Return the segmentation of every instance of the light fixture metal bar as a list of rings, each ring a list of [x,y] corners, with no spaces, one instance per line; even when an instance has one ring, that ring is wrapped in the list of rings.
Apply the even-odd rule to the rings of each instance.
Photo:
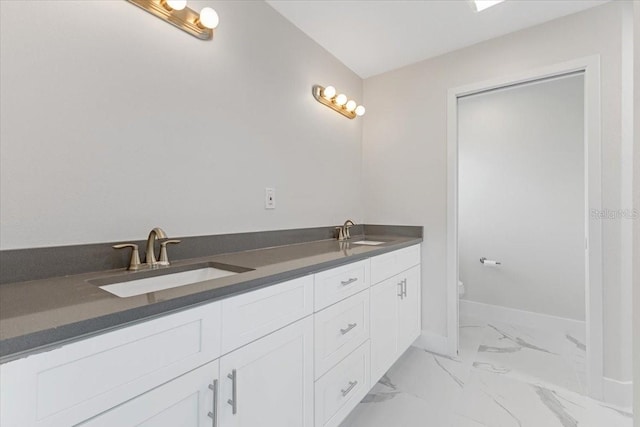
[[[209,40],[213,38],[213,30],[199,26],[196,23],[200,15],[188,7],[181,10],[169,10],[162,5],[161,0],[126,0],[129,2],[184,31],[202,40]]]
[[[350,119],[353,119],[357,117],[356,112],[351,112],[342,107],[335,104],[330,100],[328,100],[322,96],[323,87],[319,85],[314,85],[312,89],[312,93],[315,99],[322,104],[328,107]]]

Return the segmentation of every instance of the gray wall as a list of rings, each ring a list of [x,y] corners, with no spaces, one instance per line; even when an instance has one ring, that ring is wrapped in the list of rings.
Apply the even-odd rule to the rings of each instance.
[[[601,55],[603,206],[614,211],[624,205],[621,194],[621,74],[622,15],[630,12],[630,2],[612,2],[596,8],[485,42],[365,80],[365,103],[367,111],[363,133],[364,152],[363,169],[365,220],[371,223],[401,223],[425,226],[425,241],[423,248],[423,328],[426,332],[446,336],[446,283],[447,119],[447,89],[535,69],[589,55]],[[631,321],[627,307],[631,302],[625,293],[631,283],[622,281],[621,274],[624,268],[630,268],[630,251],[622,251],[620,220],[603,220],[604,286],[604,322],[605,376],[628,381],[631,377]]]
[[[0,245],[3,249],[142,239],[154,225],[160,225],[172,236],[202,235],[340,224],[348,217],[361,222],[361,119],[349,120],[316,102],[311,95],[312,84],[332,84],[361,102],[362,80],[262,1],[189,1],[195,11],[207,5],[217,8],[221,22],[212,42],[202,42],[124,1],[1,1],[0,42],[1,86]],[[277,209],[269,212],[264,209],[264,187],[276,187]]]
[[[464,298],[473,301],[578,320],[585,321],[585,235],[584,136],[584,75],[575,75],[492,91],[461,98],[458,102],[458,148],[459,164],[458,199],[459,273],[467,291]],[[499,267],[484,267],[479,261],[482,256],[502,262]]]

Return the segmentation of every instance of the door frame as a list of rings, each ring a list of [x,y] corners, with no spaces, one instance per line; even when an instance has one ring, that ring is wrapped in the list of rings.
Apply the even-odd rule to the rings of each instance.
[[[593,55],[517,74],[449,89],[447,96],[448,105],[447,126],[447,164],[448,168],[447,193],[447,340],[449,355],[456,355],[458,350],[458,282],[459,278],[458,225],[458,98],[491,90],[582,71],[584,75],[584,119],[585,245],[585,277],[587,390],[589,395],[602,400],[603,376],[603,307],[602,224],[596,215],[590,215],[591,210],[602,211],[601,192],[601,142],[600,55]]]

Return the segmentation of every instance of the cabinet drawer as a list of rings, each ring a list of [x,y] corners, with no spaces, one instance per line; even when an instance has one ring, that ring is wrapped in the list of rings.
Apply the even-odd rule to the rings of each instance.
[[[369,377],[369,370],[370,350],[368,340],[315,383],[315,427],[337,427],[370,390]]]
[[[367,289],[315,314],[315,368],[316,378],[321,376],[369,338],[369,290]]]
[[[3,396],[1,422],[2,426],[69,426],[85,420],[217,358],[220,354],[220,302],[212,303],[120,329],[0,366],[0,387],[4,390],[11,390],[11,395]]]
[[[214,390],[219,385],[216,381],[218,376],[218,360],[196,369],[110,410],[79,425],[81,427],[158,427],[162,426],[171,427],[179,426],[184,427],[208,427],[212,426],[215,415]]]
[[[222,300],[222,353],[225,354],[244,345],[311,314],[313,310],[313,275],[303,277]]]
[[[369,260],[367,259],[315,274],[315,291],[315,312],[319,310],[357,293],[369,287],[370,283],[369,272]]]
[[[415,245],[405,248],[384,254],[371,258],[371,281],[372,285],[376,284],[401,272],[419,264],[421,260],[420,251],[420,245]]]

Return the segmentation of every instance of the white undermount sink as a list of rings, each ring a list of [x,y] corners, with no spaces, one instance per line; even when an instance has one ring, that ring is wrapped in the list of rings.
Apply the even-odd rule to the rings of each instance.
[[[172,273],[158,275],[132,280],[118,282],[104,285],[98,287],[119,297],[129,297],[169,289],[188,285],[209,280],[230,276],[238,274],[243,271],[239,272],[208,266],[206,267]]]
[[[353,243],[353,244],[366,245],[374,246],[379,245],[384,243],[386,242],[380,241],[361,240],[360,241],[354,242]]]

